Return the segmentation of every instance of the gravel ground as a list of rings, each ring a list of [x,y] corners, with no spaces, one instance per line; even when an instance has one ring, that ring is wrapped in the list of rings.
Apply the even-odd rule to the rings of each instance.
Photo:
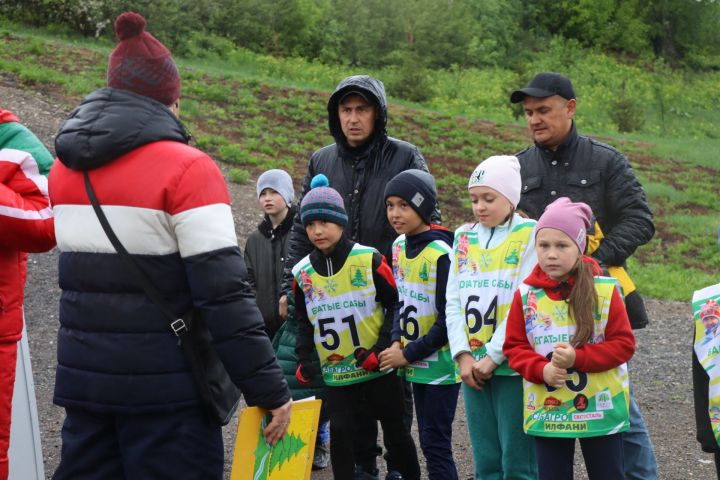
[[[690,340],[691,336],[690,307],[688,303],[649,300],[647,304],[651,319],[650,327],[637,332],[637,351],[631,366],[636,398],[644,414],[658,459],[661,479],[714,479],[712,456],[701,452],[695,439],[690,370]],[[42,443],[46,473],[49,477],[58,463],[61,444],[59,435],[64,411],[52,404],[59,290],[57,283],[57,264],[58,254],[56,250],[49,253],[31,256],[26,293],[26,317],[42,434]],[[12,78],[0,75],[0,100],[2,107],[12,111],[51,148],[54,135],[70,109],[43,94],[19,89]],[[242,245],[259,218],[254,206],[254,186],[229,184],[238,236]],[[456,418],[454,440],[455,456],[461,478],[470,478],[472,474],[472,459],[461,400]],[[229,460],[234,439],[235,422],[224,429]],[[312,479],[327,480],[332,478],[330,470],[313,472]],[[586,478],[582,466],[578,466],[577,478]]]

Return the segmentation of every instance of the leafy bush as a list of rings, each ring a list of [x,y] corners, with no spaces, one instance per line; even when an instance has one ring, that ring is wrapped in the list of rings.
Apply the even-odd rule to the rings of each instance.
[[[609,115],[617,127],[619,132],[633,132],[643,129],[645,119],[642,107],[639,103],[629,98],[623,96],[613,105]]]
[[[432,93],[428,73],[419,57],[415,52],[409,51],[403,55],[401,66],[398,72],[398,75],[388,82],[388,87],[393,96],[416,102],[425,102],[432,97]]]
[[[247,170],[236,168],[231,168],[228,173],[228,176],[231,182],[241,184],[245,184],[249,182],[251,175]]]

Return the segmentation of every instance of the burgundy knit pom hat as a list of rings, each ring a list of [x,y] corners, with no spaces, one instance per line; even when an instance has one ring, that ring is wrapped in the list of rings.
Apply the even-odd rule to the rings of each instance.
[[[146,21],[140,14],[133,12],[124,12],[117,17],[114,24],[114,29],[119,42],[110,56],[107,74],[107,83],[109,87],[126,90],[155,99],[165,105],[172,105],[180,96],[180,79],[177,67],[168,49],[150,33],[145,31]]]

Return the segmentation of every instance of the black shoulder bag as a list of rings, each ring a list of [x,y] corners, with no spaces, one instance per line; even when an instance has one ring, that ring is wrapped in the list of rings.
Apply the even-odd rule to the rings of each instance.
[[[206,323],[194,308],[180,317],[176,314],[134,259],[128,252],[114,233],[96,197],[87,172],[83,172],[86,191],[95,212],[102,227],[113,246],[125,263],[134,273],[145,293],[168,319],[170,328],[177,337],[179,345],[191,369],[191,373],[201,399],[211,420],[222,425],[228,424],[239,404],[240,392],[233,383],[211,343],[212,338]]]

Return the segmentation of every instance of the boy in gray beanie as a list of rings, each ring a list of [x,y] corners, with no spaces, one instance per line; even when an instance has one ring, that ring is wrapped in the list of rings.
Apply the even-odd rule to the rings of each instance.
[[[258,179],[256,188],[259,206],[264,216],[257,229],[249,237],[246,244],[244,256],[248,271],[248,278],[255,291],[257,303],[264,319],[267,332],[271,340],[284,321],[279,315],[278,302],[282,271],[287,251],[287,243],[295,211],[292,206],[294,199],[294,190],[291,177],[286,171],[273,169],[263,173]]]

